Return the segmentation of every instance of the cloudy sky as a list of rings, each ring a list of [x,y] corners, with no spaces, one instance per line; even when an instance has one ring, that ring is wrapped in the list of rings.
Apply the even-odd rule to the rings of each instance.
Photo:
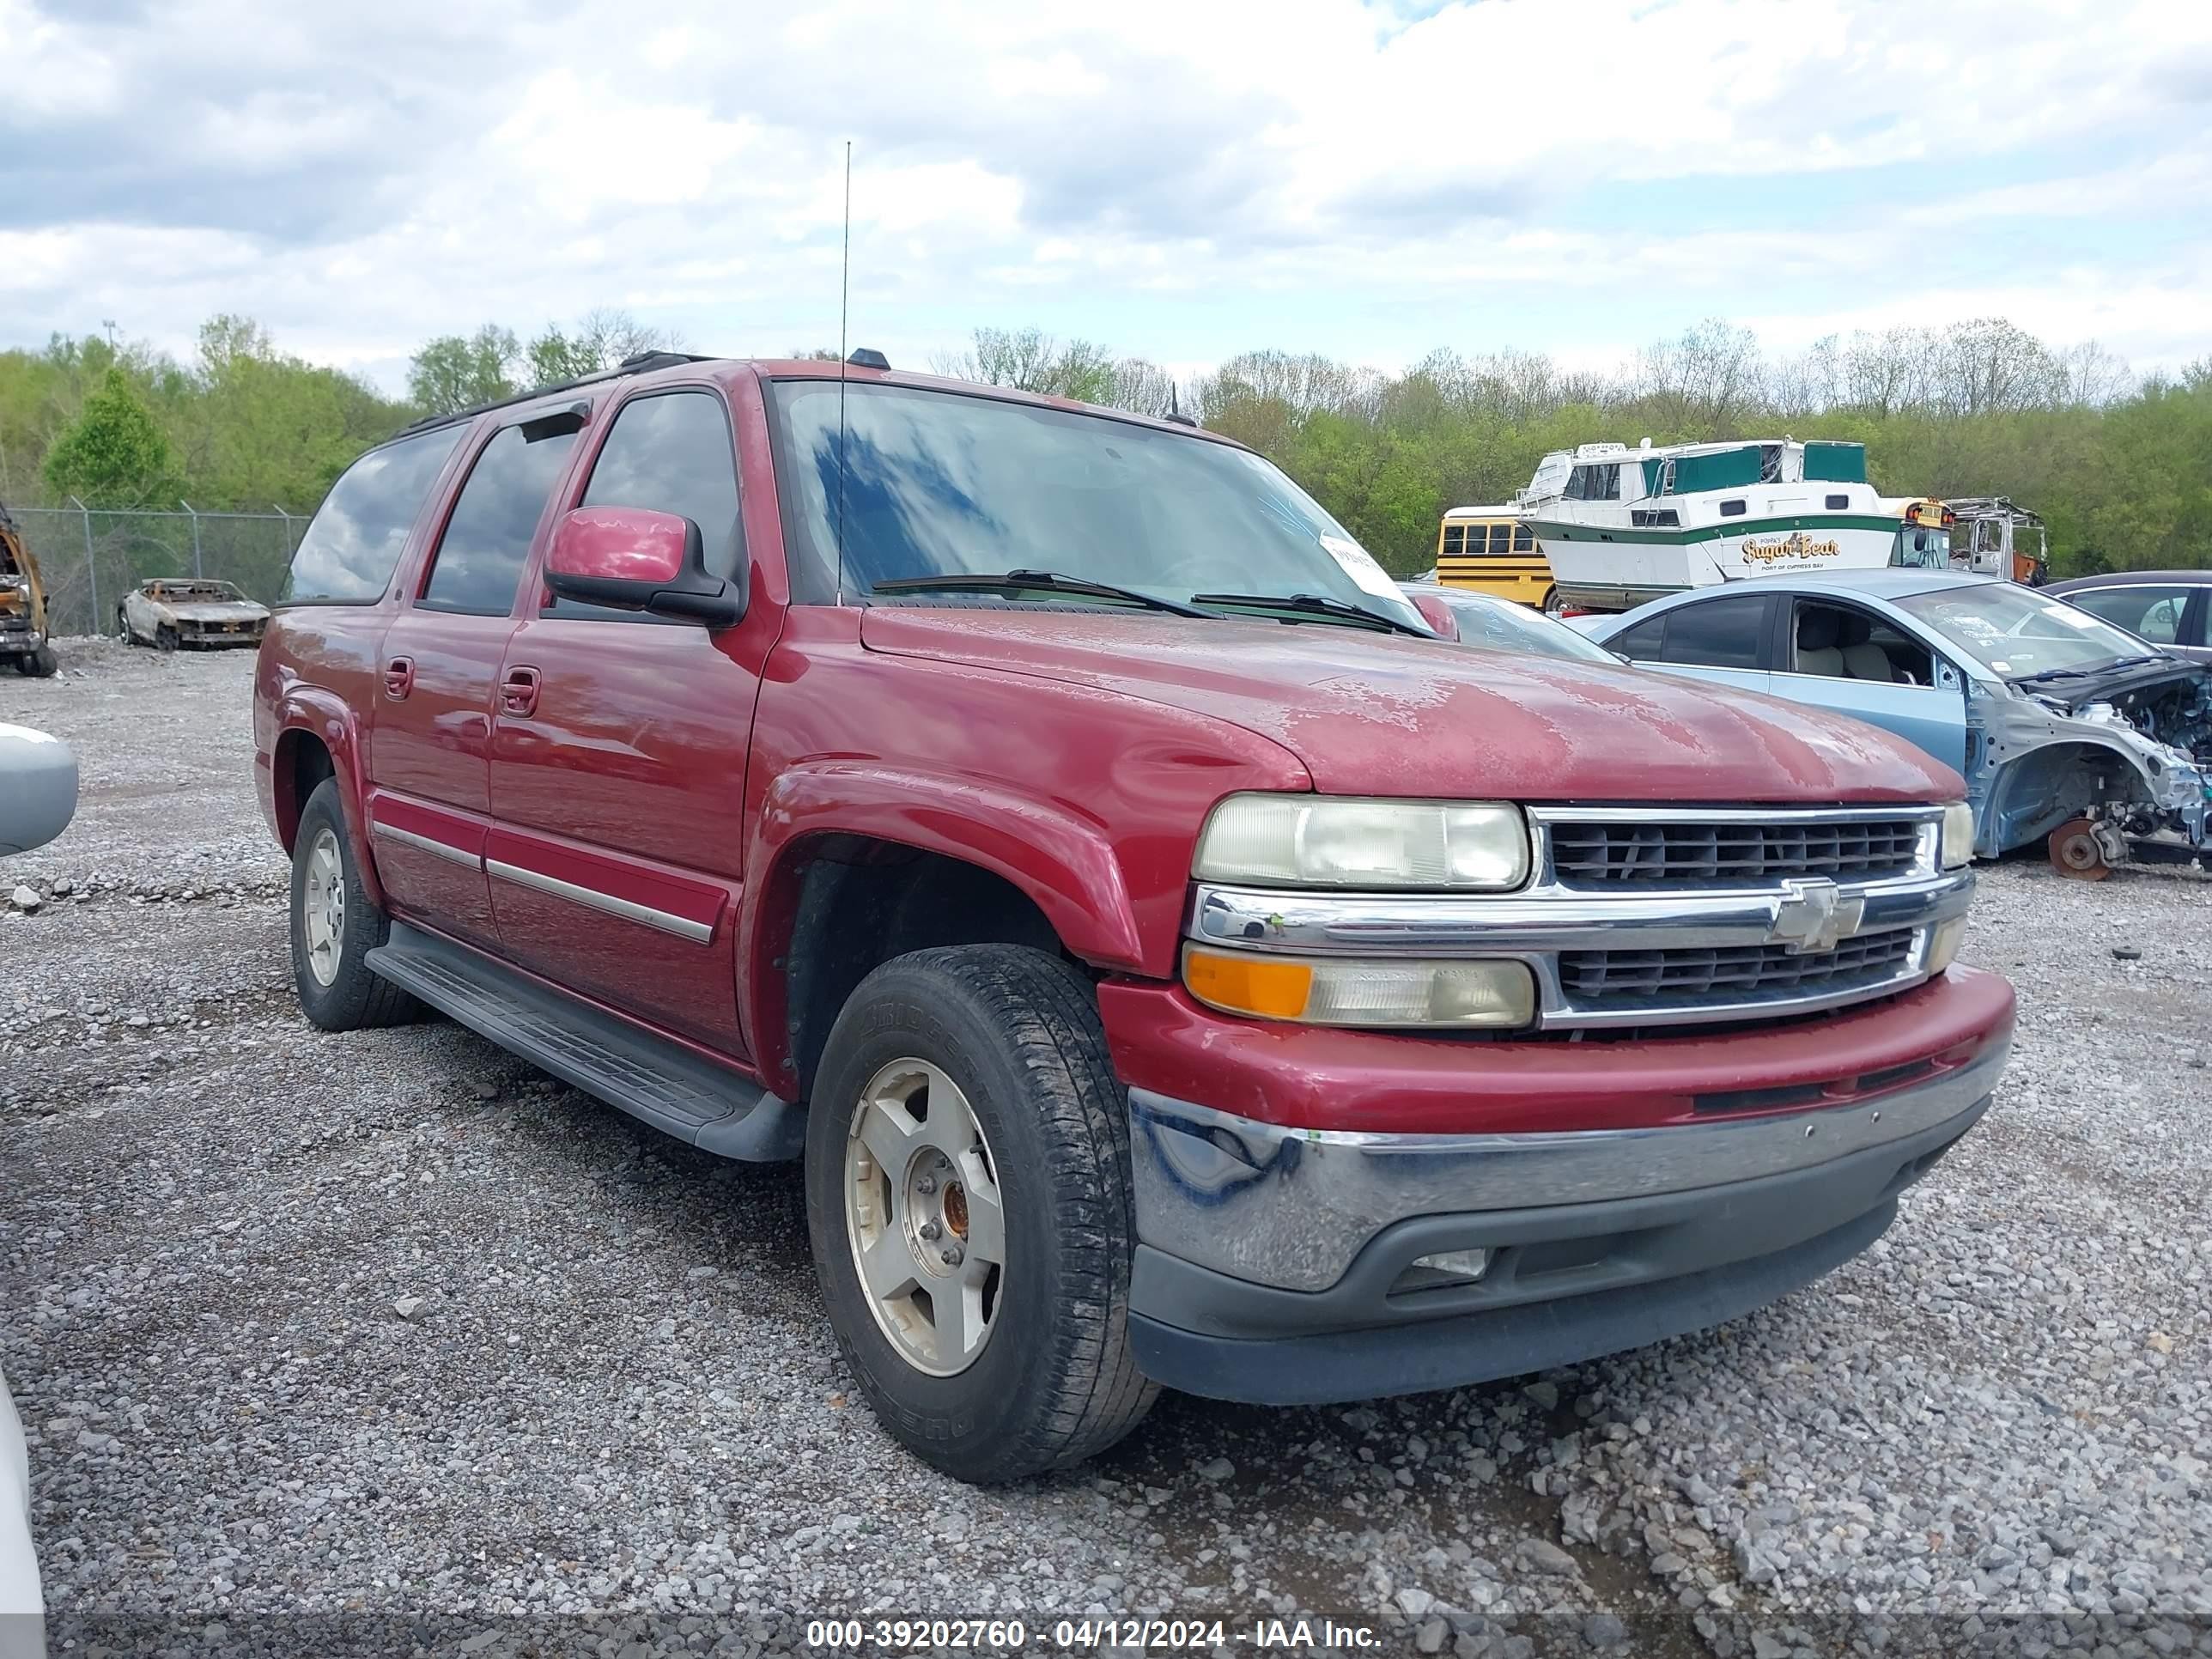
[[[181,351],[209,313],[249,313],[289,349],[397,386],[416,343],[495,318],[523,331],[601,304],[625,307],[702,349],[748,353],[835,343],[842,143],[854,142],[853,337],[917,365],[978,324],[1036,325],[1188,368],[1273,344],[1395,368],[1436,347],[1539,349],[1595,368],[1710,314],[1749,325],[1779,349],[1832,331],[2001,313],[2059,344],[2094,338],[2144,368],[2212,352],[2212,0],[1786,0],[1171,1],[753,4],[642,0],[0,0],[0,348],[102,325]]]

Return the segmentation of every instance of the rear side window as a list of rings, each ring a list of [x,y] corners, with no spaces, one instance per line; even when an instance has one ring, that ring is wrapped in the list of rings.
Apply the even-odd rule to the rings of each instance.
[[[1627,630],[1610,641],[1611,647],[1633,660],[1656,660],[1659,659],[1663,645],[1667,618],[1663,615],[1648,620]]]
[[[383,595],[401,556],[409,533],[438,475],[465,429],[465,423],[434,429],[381,447],[360,458],[338,480],[318,510],[293,557],[278,603],[374,603]]]
[[[477,459],[447,521],[420,604],[426,608],[480,615],[507,615],[546,501],[565,465],[576,436],[574,427],[547,433],[535,424],[508,426],[497,432]],[[532,429],[542,433],[534,441],[526,434]]]
[[[1761,596],[1741,596],[1686,605],[1668,613],[1664,648],[1660,660],[1671,664],[1740,669],[1757,668],[1767,615],[1767,599]]]
[[[2130,631],[2149,642],[2161,645],[2177,643],[2190,592],[2185,586],[2140,585],[2069,593],[2063,596],[2067,602]]]
[[[678,514],[698,524],[708,570],[724,577],[735,576],[741,551],[738,532],[738,489],[731,428],[720,398],[703,391],[650,394],[623,404],[593,465],[580,506],[630,506]],[[662,621],[641,613],[556,599],[544,611],[545,616],[629,621]]]

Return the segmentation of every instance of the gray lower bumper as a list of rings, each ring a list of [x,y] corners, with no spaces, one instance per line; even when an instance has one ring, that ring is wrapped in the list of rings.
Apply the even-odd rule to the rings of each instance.
[[[1133,1091],[1139,1243],[1131,1287],[1132,1328],[1141,1366],[1158,1381],[1182,1390],[1264,1403],[1304,1403],[1458,1385],[1579,1360],[1707,1326],[1760,1306],[1862,1250],[1889,1224],[1899,1194],[1981,1118],[2006,1055],[2001,1048],[1970,1066],[1855,1106],[1652,1130],[1529,1136],[1324,1137],[1229,1120]],[[1480,1281],[1444,1285],[1413,1269],[1418,1257],[1478,1248],[1492,1254]]]

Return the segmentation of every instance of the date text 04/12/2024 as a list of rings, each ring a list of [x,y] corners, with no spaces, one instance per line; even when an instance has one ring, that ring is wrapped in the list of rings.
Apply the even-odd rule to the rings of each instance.
[[[1016,1652],[1030,1645],[1067,1651],[1127,1650],[1209,1651],[1232,1643],[1262,1651],[1366,1650],[1379,1645],[1371,1627],[1304,1619],[1256,1620],[1241,1626],[1223,1619],[1065,1618],[1031,1631],[1023,1620],[1008,1619],[811,1620],[806,1626],[806,1647],[819,1651],[963,1650],[988,1653]]]

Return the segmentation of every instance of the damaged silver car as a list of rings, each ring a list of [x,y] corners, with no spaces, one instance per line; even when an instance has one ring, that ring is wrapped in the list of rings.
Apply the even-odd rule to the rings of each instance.
[[[270,612],[229,581],[195,578],[163,578],[147,580],[125,596],[116,611],[117,635],[127,644],[150,644],[166,651],[188,647],[258,646]]]
[[[1762,579],[1676,595],[1586,628],[1590,636],[1643,664],[1849,714],[1905,738],[1963,773],[1977,821],[1976,854],[1985,858],[2042,840],[2057,869],[2094,879],[2130,857],[2193,857],[2205,850],[2212,811],[2212,670],[2177,657],[2045,592],[1972,574],[1891,569]]]

